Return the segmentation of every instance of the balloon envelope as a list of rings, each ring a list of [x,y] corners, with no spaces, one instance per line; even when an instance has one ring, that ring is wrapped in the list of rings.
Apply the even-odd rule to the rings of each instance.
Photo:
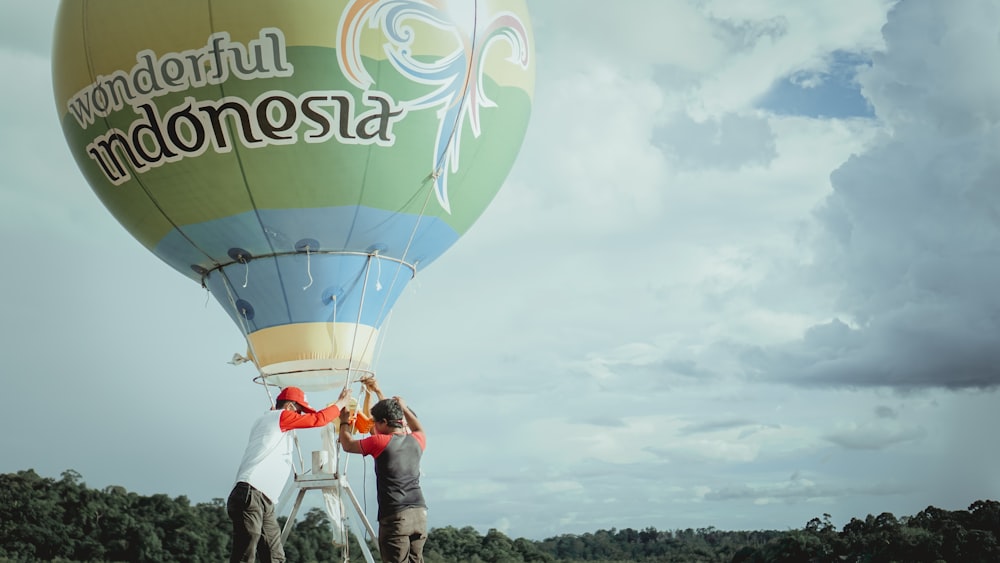
[[[270,383],[322,389],[343,380],[329,371],[369,367],[378,330],[408,281],[452,245],[475,221],[495,195],[513,163],[528,123],[534,77],[531,31],[524,0],[212,0],[63,0],[59,9],[53,54],[54,91],[65,137],[82,172],[104,205],[139,242],[176,270],[207,287],[247,336],[250,354]]]

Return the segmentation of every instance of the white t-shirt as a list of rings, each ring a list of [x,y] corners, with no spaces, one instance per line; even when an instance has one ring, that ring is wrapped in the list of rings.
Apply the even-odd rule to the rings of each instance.
[[[247,447],[237,473],[236,482],[245,482],[259,490],[272,502],[277,502],[293,470],[293,453],[294,443],[292,433],[288,431],[283,432],[280,426],[281,410],[272,410],[260,417],[254,424],[251,430]]]

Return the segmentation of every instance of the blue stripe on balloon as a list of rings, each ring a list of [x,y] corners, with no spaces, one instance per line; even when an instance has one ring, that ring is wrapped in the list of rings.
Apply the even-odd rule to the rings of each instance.
[[[345,255],[310,255],[301,254],[270,257],[251,261],[247,264],[233,264],[223,269],[228,283],[219,271],[211,272],[205,283],[234,320],[250,332],[270,327],[296,323],[327,322],[358,323],[379,328],[388,315],[390,310],[412,277],[412,271],[398,262],[373,258],[369,268],[367,256]],[[249,305],[250,315],[245,321],[233,305],[238,302],[243,306]]]
[[[437,219],[356,206],[339,208],[262,210],[183,227],[184,236],[176,230],[163,239],[152,251],[177,270],[201,282],[201,276],[195,269],[212,270],[216,265],[232,263],[229,251],[236,247],[255,257],[245,264],[234,263],[212,273],[203,281],[237,325],[247,325],[249,332],[280,325],[309,322],[359,322],[378,329],[414,272],[393,260],[373,259],[367,285],[364,279],[368,256],[328,254],[324,251],[347,251],[367,253],[376,248],[381,256],[401,259],[421,269],[439,256],[458,239],[458,234],[446,223]],[[240,319],[232,304],[237,301],[249,305],[253,312],[253,319]],[[304,240],[318,241],[320,248],[294,254],[297,243]]]
[[[207,270],[232,261],[229,255],[230,248],[239,248],[257,256],[295,251],[297,242],[306,239],[319,241],[319,251],[342,250],[365,252],[378,248],[381,255],[401,259],[422,269],[455,243],[460,236],[451,226],[437,218],[412,215],[359,206],[323,208],[258,210],[202,223],[184,226],[171,232],[151,250],[174,269],[200,282],[200,276],[191,267],[198,266]]]

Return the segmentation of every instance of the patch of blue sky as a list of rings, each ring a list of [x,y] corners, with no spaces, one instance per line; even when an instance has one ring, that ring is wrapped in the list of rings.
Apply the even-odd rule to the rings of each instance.
[[[866,55],[844,51],[831,52],[831,59],[827,68],[822,71],[808,71],[798,72],[778,80],[766,94],[758,102],[757,107],[781,115],[793,115],[820,118],[874,117],[873,108],[861,92],[857,77],[858,71],[871,64],[870,58]]]

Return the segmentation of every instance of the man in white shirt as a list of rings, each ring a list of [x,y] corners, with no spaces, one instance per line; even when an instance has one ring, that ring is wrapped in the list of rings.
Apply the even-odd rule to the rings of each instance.
[[[310,407],[302,390],[296,387],[286,387],[279,393],[274,407],[255,422],[251,430],[248,443],[236,477],[236,483],[227,501],[227,512],[233,524],[231,563],[254,563],[259,546],[261,559],[265,563],[283,563],[285,558],[274,507],[293,469],[292,458],[294,444],[289,429],[321,427],[336,419],[349,402],[350,389],[345,386],[336,402],[319,411]]]

